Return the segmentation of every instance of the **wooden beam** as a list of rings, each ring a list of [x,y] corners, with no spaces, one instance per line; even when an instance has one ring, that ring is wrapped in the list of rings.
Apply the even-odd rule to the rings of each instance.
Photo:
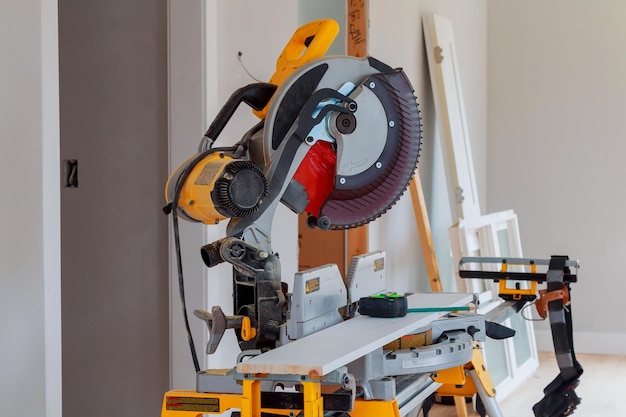
[[[328,263],[333,263],[337,265],[344,279],[352,257],[367,253],[369,249],[369,230],[367,225],[342,231],[323,231],[309,228],[306,224],[306,214],[301,214],[299,221],[299,270],[308,269]],[[346,55],[357,57],[367,57],[368,4],[367,0],[346,0]]]
[[[427,211],[420,178],[419,171],[416,171],[414,176],[410,184],[410,189],[415,217],[420,238],[420,242],[430,284],[432,292],[443,292],[438,265]],[[468,417],[468,412],[465,398],[461,396],[453,396],[457,417]]]
[[[368,30],[368,18],[369,14],[368,5],[368,0],[347,0],[347,55],[362,58],[367,56],[368,44],[367,38]]]
[[[417,225],[422,251],[432,292],[440,292],[443,290],[432,236],[429,219],[425,203],[421,182],[418,171],[416,171],[410,185],[410,189],[413,205],[414,213]]]
[[[368,13],[368,0],[347,0],[347,55],[362,58],[367,56]],[[367,225],[347,230],[346,261],[346,267],[348,266],[352,257],[369,252],[369,229]]]

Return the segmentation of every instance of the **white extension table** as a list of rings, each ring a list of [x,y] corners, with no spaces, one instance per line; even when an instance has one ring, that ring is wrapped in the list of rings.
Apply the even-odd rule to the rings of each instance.
[[[281,346],[237,364],[237,373],[261,373],[283,375],[298,375],[323,376],[401,337],[429,327],[432,322],[443,316],[444,312],[429,312],[427,313],[408,313],[405,317],[395,318],[375,318],[367,316],[358,316],[328,328]],[[416,293],[408,297],[408,308],[425,308],[465,306],[473,301],[473,294],[459,293]]]

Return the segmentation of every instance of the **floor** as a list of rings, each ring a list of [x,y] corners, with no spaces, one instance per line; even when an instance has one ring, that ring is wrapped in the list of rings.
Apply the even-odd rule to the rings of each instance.
[[[622,396],[626,394],[626,356],[593,355],[587,354],[577,354],[577,358],[584,370],[583,374],[576,392],[581,399],[581,403],[574,412],[575,416],[611,417],[624,415],[624,406],[621,402]],[[535,374],[526,381],[517,393],[512,394],[500,402],[500,408],[504,417],[533,417],[532,406],[543,398],[543,389],[558,373],[558,367],[553,353],[539,352],[539,367]],[[451,405],[445,405],[437,404],[430,412],[429,417],[456,417],[455,407]],[[470,404],[468,416],[473,417],[478,416]]]

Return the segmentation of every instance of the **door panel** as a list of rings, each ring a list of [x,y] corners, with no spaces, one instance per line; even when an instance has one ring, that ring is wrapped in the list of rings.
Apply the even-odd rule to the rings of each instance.
[[[129,0],[85,3],[81,0],[59,0],[60,100],[62,171],[66,160],[76,160],[74,175],[67,188],[65,178],[61,178],[62,309],[63,411],[64,417],[125,415],[140,416],[158,416],[163,393],[169,386],[168,269],[167,219],[160,209],[163,203],[163,188],[167,173],[167,1]]]

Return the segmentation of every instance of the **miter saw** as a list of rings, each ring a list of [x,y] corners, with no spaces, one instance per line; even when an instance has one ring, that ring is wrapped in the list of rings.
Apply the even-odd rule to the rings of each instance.
[[[421,122],[416,97],[403,69],[391,67],[371,57],[362,59],[343,56],[323,57],[338,32],[338,24],[330,19],[310,23],[298,29],[277,61],[276,72],[269,83],[250,84],[233,93],[202,138],[198,152],[174,170],[167,182],[165,213],[172,213],[176,245],[179,249],[178,218],[210,225],[229,219],[225,237],[201,247],[202,259],[209,268],[225,261],[233,266],[234,315],[226,315],[218,305],[209,311],[197,310],[193,313],[208,324],[210,338],[206,353],[214,353],[227,328],[235,331],[242,352],[235,368],[222,372],[200,371],[187,320],[180,254],[177,248],[178,271],[184,315],[197,374],[197,391],[170,391],[164,397],[162,417],[224,412],[239,407],[242,417],[261,415],[294,415],[293,410],[303,410],[304,416],[321,417],[325,412],[348,413],[354,417],[377,415],[398,416],[416,408],[443,383],[430,378],[431,372],[456,366],[464,375],[463,364],[475,363],[477,345],[488,334],[483,316],[451,314],[441,321],[438,307],[465,309],[473,294],[430,294],[407,297],[407,308],[418,301],[436,313],[415,313],[390,319],[356,314],[357,303],[364,296],[386,293],[384,253],[374,252],[354,259],[345,284],[335,266],[323,266],[296,274],[293,294],[282,284],[279,256],[272,250],[270,234],[275,211],[280,202],[296,213],[306,214],[309,226],[325,230],[344,230],[372,222],[392,207],[405,191],[415,171],[421,145]],[[241,103],[247,103],[261,120],[231,147],[214,147],[216,140]],[[385,346],[407,332],[425,330],[433,339],[428,346],[389,350]],[[312,345],[324,353],[331,353],[330,368],[294,364],[308,359],[299,357]],[[351,340],[353,347],[335,346],[336,352],[327,347],[352,332],[357,340],[373,326],[379,330],[374,341]],[[500,417],[492,391],[484,397],[491,417]],[[277,386],[300,389],[300,396],[275,391]],[[466,368],[473,378],[485,373],[482,366]],[[400,298],[383,296],[376,302],[399,302]],[[335,392],[322,394],[321,385],[334,386]],[[290,353],[297,359],[287,364],[280,363]],[[475,380],[479,387],[486,379]]]
[[[274,347],[285,319],[285,292],[281,284],[280,263],[271,246],[270,232],[276,208],[281,202],[297,213],[306,213],[310,227],[338,230],[361,226],[381,216],[401,197],[414,173],[420,149],[421,127],[418,106],[411,85],[402,69],[395,69],[373,58],[359,59],[345,56],[323,57],[338,31],[338,24],[330,19],[307,24],[296,32],[278,60],[276,73],[268,83],[251,84],[236,91],[223,107],[201,141],[198,153],[179,166],[170,177],[166,185],[167,211],[186,220],[211,224],[228,219],[227,237],[202,247],[202,257],[208,268],[226,260],[234,269],[234,317],[225,317],[218,309],[202,315],[209,324],[216,341],[226,327],[235,327],[241,349]],[[212,146],[242,101],[252,107],[261,120],[233,146],[218,148]],[[218,346],[214,342],[211,352]]]

